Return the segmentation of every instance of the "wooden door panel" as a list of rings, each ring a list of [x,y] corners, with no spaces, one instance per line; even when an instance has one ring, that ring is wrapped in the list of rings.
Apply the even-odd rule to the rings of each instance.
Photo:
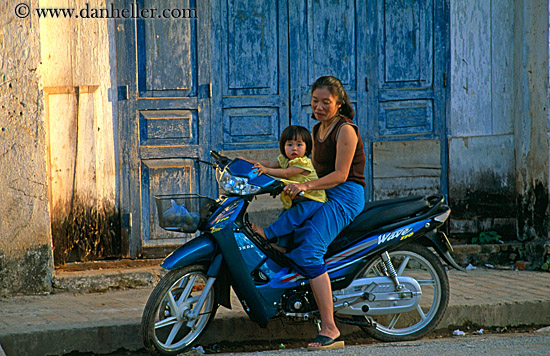
[[[372,145],[389,141],[409,141],[442,142],[430,148],[431,153],[441,150],[439,172],[426,178],[431,181],[441,178],[441,189],[445,191],[446,163],[446,142],[444,138],[446,98],[443,76],[446,67],[446,40],[445,13],[449,0],[345,0],[333,1],[190,0],[162,2],[164,8],[196,8],[198,19],[117,20],[117,66],[120,93],[127,99],[119,102],[122,192],[121,201],[125,211],[134,214],[130,248],[132,257],[138,255],[148,246],[167,246],[178,242],[174,234],[157,228],[154,194],[185,193],[215,194],[217,189],[210,171],[197,165],[193,159],[208,159],[208,150],[239,151],[278,148],[278,137],[290,122],[311,128],[316,122],[311,116],[310,87],[317,78],[324,75],[333,75],[341,79],[356,110],[355,121],[363,138],[369,161],[366,168],[368,198],[373,197],[373,162],[400,163],[377,146],[375,151]],[[381,176],[386,168],[377,165],[377,186],[389,195],[392,177]],[[140,7],[160,7],[158,0],[139,0]],[[410,191],[422,186],[421,181],[415,178]],[[402,147],[398,145],[389,151],[399,153]],[[122,0],[123,7],[130,7],[130,0]],[[395,181],[410,179],[403,176],[395,176]]]
[[[197,51],[197,21],[193,19],[150,19],[137,21],[138,79],[140,96],[168,96],[191,97],[197,95],[198,80]],[[197,6],[196,1],[188,1],[162,0],[162,7],[166,9],[193,8]],[[159,8],[158,1],[148,0],[141,4],[142,8]]]
[[[440,153],[441,149],[439,140],[416,140],[412,141],[374,142],[373,147],[373,174],[374,200],[414,195],[429,195],[440,191],[441,187],[440,182],[441,174]]]
[[[354,0],[345,0],[332,2],[307,0],[293,5],[291,13],[296,18],[291,20],[291,25],[295,26],[297,30],[291,32],[292,53],[296,60],[291,60],[291,89],[293,99],[292,106],[292,123],[305,126],[311,129],[317,121],[311,118],[311,86],[320,76],[331,75],[341,80],[353,104],[359,111],[358,119],[363,122],[357,124],[366,126],[366,115],[365,106],[356,106],[357,102],[366,102],[365,93],[365,63],[360,61],[365,59],[366,25],[366,7],[363,2]]]
[[[402,100],[400,101],[395,101],[381,102],[379,108],[378,128],[380,136],[404,135],[425,134],[433,134],[433,100]]]
[[[310,87],[318,77],[329,74],[336,76],[341,80],[347,91],[356,91],[356,74],[357,44],[356,38],[357,22],[357,6],[355,0],[329,1],[316,1],[308,0],[307,5],[306,17],[307,27],[307,64],[306,68],[307,81],[302,89],[308,91]]]
[[[198,114],[197,110],[150,110],[148,111],[140,111],[140,146],[164,146],[191,145],[199,145],[198,124]]]
[[[260,107],[254,108],[228,108],[224,110],[223,117],[224,135],[223,139],[225,144],[242,144],[258,142],[278,142],[280,125],[280,117],[278,108]]]
[[[379,52],[378,61],[378,91],[377,100],[378,112],[373,134],[375,140],[391,140],[410,139],[412,134],[419,138],[433,138],[440,134],[436,129],[434,109],[435,94],[433,76],[435,66],[433,53],[434,33],[434,0],[420,0],[416,1],[402,0],[379,0],[378,31],[377,40]]]
[[[381,89],[392,88],[428,87],[432,85],[433,69],[433,0],[420,0],[416,1],[404,0],[382,0],[379,18],[379,28],[380,64],[379,68],[381,81]]]
[[[253,0],[223,0],[216,4],[215,27],[219,37],[214,52],[219,61],[213,64],[219,76],[213,77],[215,117],[222,122],[213,126],[215,146],[222,150],[257,149],[278,147],[278,140],[282,131],[288,124],[288,97],[289,93],[288,82],[288,25],[286,0],[269,1]]]
[[[436,60],[444,62],[444,58],[434,58],[434,39],[436,24],[434,0],[420,0],[416,1],[402,0],[378,0],[378,32],[377,36],[378,56],[378,73],[376,102],[377,112],[371,132],[373,140],[402,140],[419,139],[440,137],[443,124],[440,119],[444,116],[439,109],[444,102],[441,97],[436,97],[436,86],[443,83],[434,81],[434,71],[443,67],[437,65]]]
[[[278,88],[279,74],[277,70],[279,57],[278,34],[278,9],[279,5],[277,1],[245,0],[227,1],[227,16],[223,18],[227,32],[225,33],[226,41],[223,45],[227,53],[226,61],[227,75],[227,84],[223,88],[223,95],[278,95]]]

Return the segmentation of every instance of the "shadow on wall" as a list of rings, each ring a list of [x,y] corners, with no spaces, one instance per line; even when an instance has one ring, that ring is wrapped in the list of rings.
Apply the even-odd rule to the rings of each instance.
[[[549,238],[548,233],[550,226],[549,200],[548,187],[542,181],[535,181],[533,185],[529,187],[524,195],[518,195],[517,199],[518,213],[518,239],[521,241],[530,241],[539,239],[548,240]]]
[[[121,233],[121,221],[120,212],[109,200],[96,205],[94,200],[79,198],[75,198],[70,207],[68,214],[63,214],[58,211],[52,213],[52,236],[55,267],[70,262],[80,262],[121,257],[122,252]]]
[[[450,236],[455,244],[470,244],[483,233],[494,232],[500,236],[501,242],[512,242],[518,239],[516,226],[518,214],[517,203],[517,196],[513,184],[502,184],[503,178],[492,172],[485,172],[478,175],[475,179],[471,179],[467,182],[450,184],[449,203],[452,210],[450,221]],[[514,182],[513,177],[508,177],[503,181]]]

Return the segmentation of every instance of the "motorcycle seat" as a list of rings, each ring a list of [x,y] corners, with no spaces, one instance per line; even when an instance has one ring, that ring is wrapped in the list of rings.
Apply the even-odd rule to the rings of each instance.
[[[364,209],[338,236],[328,248],[327,255],[334,253],[351,244],[369,232],[380,228],[391,223],[413,216],[429,208],[429,201],[422,196],[412,196],[399,198],[382,200],[366,203]]]

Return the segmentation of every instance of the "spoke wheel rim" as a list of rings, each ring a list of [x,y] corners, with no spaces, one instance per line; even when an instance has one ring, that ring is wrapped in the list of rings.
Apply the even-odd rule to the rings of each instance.
[[[214,296],[211,289],[197,318],[193,319],[195,324],[191,327],[188,326],[189,318],[188,318],[201,294],[203,288],[206,284],[208,277],[202,273],[198,272],[192,272],[182,276],[171,286],[161,301],[155,314],[156,316],[154,330],[155,343],[161,348],[168,351],[174,350],[178,350],[192,343],[201,333],[207,324],[214,306]]]
[[[384,333],[394,335],[409,335],[422,329],[433,319],[439,308],[442,296],[442,286],[435,269],[429,261],[422,256],[412,251],[398,251],[394,252],[390,252],[390,257],[398,276],[408,276],[415,277],[422,290],[422,296],[419,304],[416,310],[404,313],[388,315],[376,320],[376,329]],[[371,263],[367,268],[364,275],[365,277],[380,276],[385,275],[380,259]],[[400,326],[400,320],[406,324],[409,319],[413,320],[412,324]]]

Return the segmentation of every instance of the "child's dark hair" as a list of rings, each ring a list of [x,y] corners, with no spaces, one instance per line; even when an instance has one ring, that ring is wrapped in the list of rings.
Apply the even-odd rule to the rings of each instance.
[[[285,151],[285,145],[287,141],[300,139],[306,144],[306,149],[305,156],[309,156],[312,151],[312,139],[310,131],[306,128],[302,126],[295,125],[291,125],[284,129],[280,137],[280,152],[287,158]]]
[[[332,95],[337,98],[338,102],[341,106],[339,110],[339,113],[349,118],[349,119],[353,119],[355,114],[354,110],[348,95],[341,82],[339,79],[333,76],[324,76],[317,79],[313,84],[311,90],[312,94],[317,88],[327,88]],[[316,118],[313,116],[314,120]]]

